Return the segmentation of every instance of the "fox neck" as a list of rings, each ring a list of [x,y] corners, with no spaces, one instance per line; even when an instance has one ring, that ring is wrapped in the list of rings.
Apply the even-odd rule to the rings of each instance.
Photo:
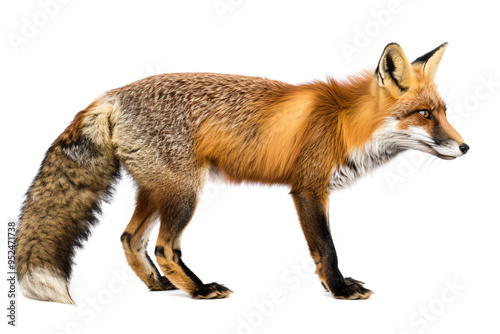
[[[390,117],[387,108],[379,104],[378,88],[373,78],[374,72],[365,72],[363,75],[341,83],[331,80],[326,83],[328,90],[322,90],[320,100],[323,104],[319,109],[329,110],[328,117],[330,118],[328,123],[332,125],[330,130],[333,136],[333,141],[337,146],[333,149],[334,164],[329,184],[329,190],[335,190],[351,185],[355,180],[387,162],[403,151],[391,137],[391,128],[395,125],[389,122]]]

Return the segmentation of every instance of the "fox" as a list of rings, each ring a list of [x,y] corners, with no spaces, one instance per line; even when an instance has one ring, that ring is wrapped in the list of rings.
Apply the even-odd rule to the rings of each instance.
[[[15,245],[17,276],[24,295],[36,300],[75,304],[68,289],[75,252],[89,236],[100,212],[101,203],[109,199],[123,170],[132,177],[136,186],[135,212],[120,238],[127,262],[138,277],[152,291],[180,289],[196,299],[226,298],[233,292],[220,283],[204,283],[184,262],[181,251],[181,236],[194,214],[204,182],[214,176],[231,183],[282,185],[289,187],[303,232],[321,284],[336,299],[368,299],[374,292],[364,287],[365,283],[342,274],[338,266],[338,259],[329,224],[329,193],[343,188],[407,150],[418,150],[442,159],[451,160],[465,155],[470,148],[446,119],[446,107],[433,79],[448,43],[444,43],[410,63],[399,44],[390,43],[384,49],[376,68],[362,71],[339,81],[331,77],[296,85],[260,77],[207,73],[169,73],[152,76],[104,93],[76,115],[71,123],[47,150],[38,172],[26,194],[19,217]],[[152,230],[159,223],[159,230],[154,252],[156,265],[145,250]]]

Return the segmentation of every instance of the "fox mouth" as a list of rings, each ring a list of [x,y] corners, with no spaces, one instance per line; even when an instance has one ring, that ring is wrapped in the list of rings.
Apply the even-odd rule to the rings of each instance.
[[[429,151],[426,153],[429,153],[441,159],[446,160],[453,160],[457,158],[456,156],[445,155],[440,153],[432,146],[425,142],[421,141],[419,142],[425,146],[425,147],[429,148]]]
[[[442,159],[445,160],[452,160],[457,158],[455,156],[451,156],[439,154],[436,154],[437,157]]]

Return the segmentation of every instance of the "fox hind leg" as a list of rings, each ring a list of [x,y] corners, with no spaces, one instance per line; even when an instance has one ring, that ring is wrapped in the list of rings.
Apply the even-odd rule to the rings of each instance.
[[[146,248],[150,233],[156,222],[158,217],[158,212],[157,207],[150,197],[150,193],[144,189],[139,188],[137,196],[135,211],[131,220],[127,226],[121,237],[122,245],[124,249],[127,261],[136,274],[146,285],[151,291],[155,291],[177,289],[166,277],[162,276],[148,254]]]
[[[184,189],[181,195],[171,196],[165,200],[165,204],[160,214],[161,225],[155,250],[155,254],[160,268],[168,279],[176,286],[186,292],[194,298],[203,299],[224,298],[230,295],[232,291],[224,286],[217,283],[204,284],[185,264],[182,259],[180,244],[180,239],[182,232],[191,219],[197,203],[198,192],[193,190],[191,191]]]

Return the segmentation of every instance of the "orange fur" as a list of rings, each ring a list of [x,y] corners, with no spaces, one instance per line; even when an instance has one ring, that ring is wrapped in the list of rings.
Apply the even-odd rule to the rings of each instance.
[[[312,185],[319,191],[326,186],[335,164],[345,163],[348,154],[351,150],[362,147],[366,143],[388,115],[387,111],[375,105],[377,88],[373,80],[373,72],[368,71],[344,81],[329,79],[325,82],[315,82],[298,86],[284,86],[275,93],[275,99],[257,102],[249,108],[253,111],[244,117],[238,127],[239,131],[227,124],[224,120],[202,124],[195,137],[196,154],[200,162],[212,164],[221,170],[228,180],[235,182],[250,181],[250,182],[291,184],[299,188]],[[315,173],[314,180],[309,177],[303,178],[305,173]],[[321,162],[320,166],[311,166],[310,161]],[[320,159],[311,159],[313,155],[324,156]]]

